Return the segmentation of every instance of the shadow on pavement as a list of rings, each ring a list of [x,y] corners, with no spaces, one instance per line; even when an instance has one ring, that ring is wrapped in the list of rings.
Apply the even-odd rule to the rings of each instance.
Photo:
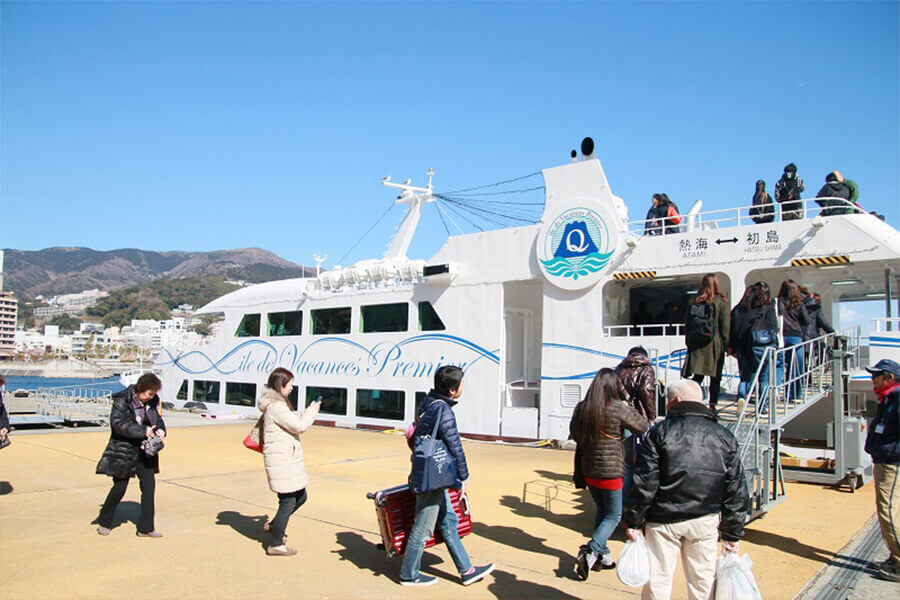
[[[518,528],[505,526],[494,526],[481,523],[473,523],[473,533],[496,542],[500,544],[528,552],[533,552],[555,557],[560,561],[555,572],[556,576],[573,580],[577,580],[574,574],[575,557],[564,551],[548,546],[545,539],[534,536]],[[578,540],[573,537],[573,546],[577,551]]]
[[[360,570],[371,571],[373,575],[386,577],[399,585],[399,574],[402,557],[397,557],[389,559],[385,551],[366,539],[358,533],[345,531],[336,533],[336,542],[343,548],[334,551],[341,559],[350,562]],[[431,548],[426,550],[423,556],[421,571],[425,572],[434,576],[445,577],[445,574],[430,568],[434,565],[439,564],[444,561],[430,553]]]
[[[825,563],[830,562],[833,558],[837,558],[833,552],[805,544],[795,538],[783,536],[774,533],[747,528],[745,531],[745,536],[744,540],[753,544],[757,544],[772,547],[782,552]],[[860,561],[865,563],[868,561]]]
[[[136,528],[141,511],[139,502],[129,501],[121,501],[117,507],[110,529],[114,529],[126,522],[131,522]],[[92,522],[92,524],[99,524],[99,508],[98,515]]]
[[[14,489],[12,485],[7,481],[0,481],[0,495],[6,495],[12,493]]]
[[[590,498],[585,499],[580,494],[578,502],[575,506],[577,514],[559,514],[547,510],[542,506],[529,502],[525,502],[518,496],[505,495],[500,498],[500,505],[509,508],[515,515],[531,518],[538,518],[571,530],[583,536],[593,530],[593,521],[596,510],[595,506]]]
[[[516,575],[505,571],[495,570],[487,579],[494,578],[488,585],[488,590],[499,599],[514,598],[518,600],[570,600],[580,600],[578,596],[568,594],[556,588],[519,579]]]
[[[228,525],[236,532],[253,541],[259,542],[261,545],[265,545],[269,539],[269,535],[262,529],[267,519],[267,515],[249,516],[233,511],[223,511],[217,514],[216,525]]]

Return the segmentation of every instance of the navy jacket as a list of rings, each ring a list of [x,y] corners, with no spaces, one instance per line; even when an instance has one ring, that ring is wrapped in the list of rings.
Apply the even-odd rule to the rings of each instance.
[[[874,463],[900,465],[900,423],[900,388],[896,388],[879,403],[875,416],[870,425],[864,449],[872,456]]]
[[[430,435],[434,427],[436,418],[441,414],[441,421],[438,427],[437,438],[443,440],[449,452],[453,455],[457,462],[459,480],[466,481],[469,475],[465,456],[458,430],[456,420],[452,408],[458,402],[431,390],[418,409],[416,417],[416,423],[415,436]]]
[[[8,413],[3,401],[2,393],[0,393],[0,428],[4,428],[9,429],[9,420]]]

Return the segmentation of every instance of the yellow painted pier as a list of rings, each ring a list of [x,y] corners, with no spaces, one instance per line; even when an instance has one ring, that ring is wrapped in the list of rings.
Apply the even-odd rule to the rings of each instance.
[[[302,437],[311,481],[309,501],[289,523],[289,543],[300,550],[297,557],[269,557],[263,553],[265,515],[273,516],[277,502],[267,485],[261,457],[240,445],[251,423],[171,428],[157,481],[157,529],[166,534],[161,540],[135,537],[139,498],[137,479],[132,480],[110,537],[97,536],[93,524],[111,481],[93,470],[108,438],[108,430],[12,435],[13,445],[0,453],[0,595],[1,599],[108,598],[235,598],[363,598],[367,599],[434,598],[638,598],[640,593],[619,583],[614,572],[592,573],[587,583],[573,579],[574,554],[591,527],[594,509],[589,497],[570,486],[573,453],[559,450],[464,442],[472,474],[469,491],[475,531],[463,541],[475,563],[497,562],[497,570],[483,582],[463,588],[443,546],[427,551],[422,570],[440,578],[438,585],[422,589],[398,586],[399,559],[390,560],[376,546],[379,539],[373,504],[365,493],[401,483],[407,478],[409,455],[402,435],[315,426]],[[791,599],[860,530],[875,510],[871,483],[856,492],[817,485],[788,483],[787,500],[750,525],[742,549],[753,557],[756,576],[765,599]],[[619,529],[610,544],[616,557],[625,540]],[[673,598],[686,597],[679,568]]]

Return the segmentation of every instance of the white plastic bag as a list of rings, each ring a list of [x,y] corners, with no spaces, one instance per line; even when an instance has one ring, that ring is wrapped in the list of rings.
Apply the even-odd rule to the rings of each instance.
[[[618,578],[623,584],[635,588],[644,586],[650,580],[650,567],[649,552],[646,546],[643,536],[638,536],[637,541],[628,541],[617,560],[616,571]]]
[[[753,562],[749,555],[745,554],[739,557],[736,553],[723,553],[717,560],[715,583],[715,600],[762,600],[761,594],[751,570]]]

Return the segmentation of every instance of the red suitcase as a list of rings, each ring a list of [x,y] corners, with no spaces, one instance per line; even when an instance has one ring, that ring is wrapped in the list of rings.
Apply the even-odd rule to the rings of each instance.
[[[379,546],[387,552],[389,559],[403,554],[406,546],[407,536],[414,523],[416,495],[410,490],[408,485],[401,485],[366,495],[374,501],[382,542]],[[467,496],[458,490],[450,489],[449,492],[452,505],[460,520],[457,529],[460,539],[472,531],[472,523]],[[426,543],[427,548],[444,541],[438,526]]]

